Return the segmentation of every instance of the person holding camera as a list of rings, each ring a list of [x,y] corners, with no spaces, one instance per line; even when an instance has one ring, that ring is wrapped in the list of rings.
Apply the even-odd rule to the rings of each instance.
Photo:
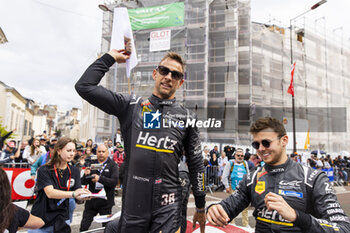
[[[86,201],[82,219],[80,227],[80,231],[84,231],[88,230],[93,220],[93,217],[98,214],[103,215],[111,214],[111,211],[114,204],[114,193],[118,180],[118,165],[112,160],[108,156],[108,149],[103,143],[96,148],[98,166],[97,165],[93,167],[98,167],[98,169],[94,169],[92,168],[94,164],[84,170],[84,174],[81,181],[83,185],[89,185],[89,190],[93,193],[98,193],[103,189],[105,190],[107,199],[94,199]]]

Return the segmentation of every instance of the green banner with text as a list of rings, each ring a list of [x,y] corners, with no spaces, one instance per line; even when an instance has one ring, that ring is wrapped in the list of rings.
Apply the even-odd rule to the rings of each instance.
[[[143,8],[129,9],[128,12],[132,29],[133,30],[138,30],[147,29],[168,27],[179,26],[184,25],[184,4],[185,3],[181,2],[174,3],[165,5]]]

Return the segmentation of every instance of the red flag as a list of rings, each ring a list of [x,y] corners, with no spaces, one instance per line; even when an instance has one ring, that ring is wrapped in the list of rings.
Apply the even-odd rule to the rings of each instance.
[[[295,66],[296,63],[294,62],[292,66],[291,73],[291,81],[290,85],[288,89],[288,93],[292,95],[294,98],[294,93],[293,78],[294,74]]]

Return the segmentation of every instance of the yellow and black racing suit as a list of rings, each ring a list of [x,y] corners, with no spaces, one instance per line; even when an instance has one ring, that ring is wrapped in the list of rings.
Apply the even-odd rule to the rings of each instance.
[[[253,214],[256,219],[256,232],[262,233],[275,232],[304,232],[311,233],[334,232],[350,232],[350,224],[349,219],[341,208],[328,177],[322,171],[303,166],[289,158],[283,165],[273,166],[266,164],[262,167],[253,168],[249,174],[244,176],[243,180],[239,184],[235,192],[225,200],[221,201],[220,203],[228,214],[231,220],[237,216],[237,215],[251,204],[255,209]],[[270,192],[282,195],[285,200],[296,212],[297,218],[294,222],[290,222],[282,218],[275,210],[269,211],[264,202],[264,196]]]
[[[121,125],[121,130],[124,141],[126,154],[125,167],[126,172],[124,177],[123,186],[122,212],[118,227],[119,231],[124,233],[153,232],[173,233],[178,231],[181,223],[181,199],[182,187],[179,179],[178,164],[182,155],[186,155],[195,202],[197,208],[203,208],[205,204],[204,179],[204,166],[202,161],[200,140],[198,128],[191,126],[196,118],[195,114],[177,103],[176,99],[164,100],[152,95],[146,101],[135,95],[124,95],[116,93],[98,85],[103,76],[115,62],[112,56],[105,54],[91,65],[76,84],[75,87],[80,96],[91,104],[109,114],[117,116]],[[191,124],[187,125],[188,120]]]

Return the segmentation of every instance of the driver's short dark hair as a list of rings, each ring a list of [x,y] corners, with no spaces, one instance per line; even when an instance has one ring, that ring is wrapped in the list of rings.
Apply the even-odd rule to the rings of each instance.
[[[280,121],[275,118],[271,117],[264,117],[259,119],[251,125],[250,129],[250,133],[253,134],[260,132],[263,130],[270,128],[271,129],[276,133],[277,133],[280,138],[286,135],[286,131],[283,125]]]
[[[184,72],[184,61],[182,57],[178,53],[174,52],[168,52],[162,59],[160,62],[160,63],[167,59],[169,59],[174,60],[180,64],[182,68],[182,72]]]

